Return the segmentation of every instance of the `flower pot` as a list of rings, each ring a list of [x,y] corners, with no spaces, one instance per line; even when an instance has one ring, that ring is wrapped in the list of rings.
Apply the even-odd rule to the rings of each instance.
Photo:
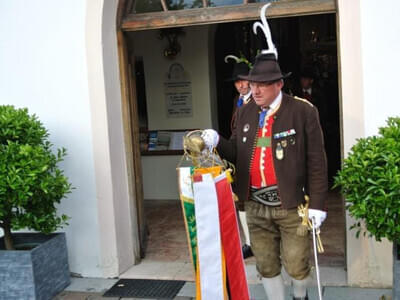
[[[400,244],[395,242],[393,244],[393,295],[392,299],[395,300],[400,300]]]
[[[3,238],[0,239],[0,299],[34,299],[39,300],[50,299],[70,284],[70,278],[65,233],[56,233],[47,235],[36,233],[17,233],[13,235],[15,245],[25,244],[26,245],[32,245],[37,244],[37,246],[30,250],[5,250]]]

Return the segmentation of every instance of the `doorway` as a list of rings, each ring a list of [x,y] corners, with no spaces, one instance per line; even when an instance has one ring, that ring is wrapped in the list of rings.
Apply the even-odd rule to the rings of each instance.
[[[218,128],[221,134],[228,137],[230,133],[230,120],[233,106],[232,101],[234,94],[233,86],[224,80],[230,76],[231,66],[225,63],[223,58],[229,54],[242,54],[253,61],[258,49],[263,49],[265,42],[262,35],[256,36],[251,32],[252,22],[237,22],[224,24],[181,27],[183,34],[177,38],[182,50],[172,61],[163,55],[167,41],[160,38],[161,30],[150,30],[130,33],[126,34],[131,63],[135,74],[140,128],[142,175],[144,190],[144,213],[148,231],[147,247],[143,247],[143,265],[159,264],[159,268],[167,269],[166,265],[173,266],[175,275],[169,273],[170,279],[192,279],[191,267],[184,225],[177,193],[175,169],[179,162],[182,153],[177,150],[161,148],[148,151],[152,133],[176,132],[199,128]],[[312,67],[314,74],[315,88],[321,89],[325,96],[320,111],[321,123],[324,122],[324,134],[328,158],[330,183],[340,164],[340,141],[336,28],[336,14],[324,14],[322,15],[270,19],[269,21],[274,41],[278,49],[281,68],[285,72],[290,71],[294,73],[285,83],[285,92],[296,95],[300,73],[307,67]],[[322,236],[326,253],[319,258],[322,266],[345,267],[345,218],[342,198],[337,191],[331,191],[328,200],[328,218],[322,229]],[[191,84],[191,103],[192,115],[180,118],[169,117],[165,101],[165,75],[173,63],[179,63],[188,72]],[[155,275],[136,270],[125,275],[129,277],[140,277],[157,278],[162,270],[158,269]],[[254,260],[250,259],[247,264],[254,264]],[[149,272],[156,272],[150,268]]]

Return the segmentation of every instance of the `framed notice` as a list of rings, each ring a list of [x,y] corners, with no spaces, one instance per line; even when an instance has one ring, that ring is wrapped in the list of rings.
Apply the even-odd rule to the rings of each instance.
[[[170,67],[165,79],[164,86],[164,91],[166,104],[167,118],[173,118],[192,117],[193,113],[192,98],[192,88],[191,84],[190,75],[187,71],[185,71],[182,65],[178,63],[173,63]]]

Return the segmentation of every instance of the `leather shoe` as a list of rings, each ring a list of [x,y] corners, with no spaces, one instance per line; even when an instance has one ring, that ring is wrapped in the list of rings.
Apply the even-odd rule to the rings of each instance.
[[[250,245],[244,244],[242,247],[242,254],[244,259],[251,257],[254,255],[253,253]]]

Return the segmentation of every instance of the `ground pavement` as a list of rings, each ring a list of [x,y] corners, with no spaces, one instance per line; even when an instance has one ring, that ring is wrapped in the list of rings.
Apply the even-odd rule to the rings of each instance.
[[[135,299],[140,300],[147,300],[142,298],[130,298],[108,297],[102,297],[103,293],[116,283],[117,279],[102,279],[80,278],[72,278],[71,285],[53,299],[54,300],[97,300],[101,299],[108,300],[117,300],[121,299],[126,300],[131,300]],[[380,289],[358,288],[334,286],[330,287],[328,286],[323,288],[323,300],[371,300],[390,299],[391,291],[390,289]],[[187,282],[174,299],[177,300],[185,300],[194,299],[195,295],[195,286],[193,282]],[[266,300],[267,298],[261,284],[250,284],[249,287],[251,295],[251,300]],[[309,300],[318,300],[318,292],[316,287],[309,288]],[[287,287],[287,299],[290,300],[290,287]],[[383,295],[387,298],[382,298]]]

